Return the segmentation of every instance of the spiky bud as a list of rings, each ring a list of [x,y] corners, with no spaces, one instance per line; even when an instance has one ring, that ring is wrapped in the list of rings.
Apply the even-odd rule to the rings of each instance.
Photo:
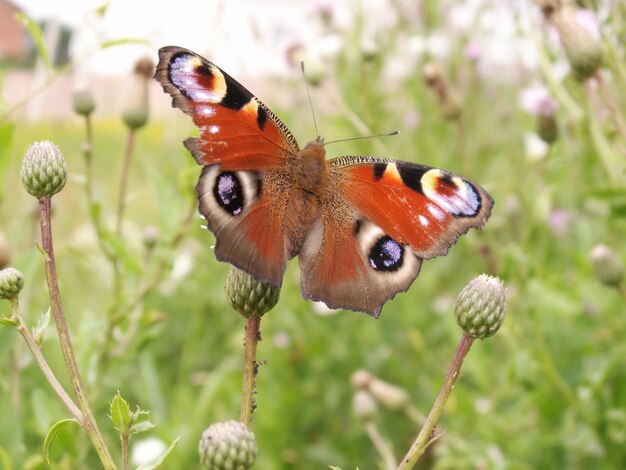
[[[500,327],[504,318],[506,300],[504,284],[497,278],[483,274],[471,280],[462,290],[456,299],[455,311],[457,322],[466,333],[474,338],[484,339],[493,335]]]
[[[203,433],[199,445],[200,462],[209,470],[246,470],[252,467],[256,459],[257,449],[255,437],[249,427],[238,421],[231,420],[212,424]]]
[[[624,264],[617,254],[609,247],[605,245],[598,245],[592,249],[590,256],[594,270],[599,280],[605,284],[612,286],[617,286],[622,282],[624,275]]]
[[[38,198],[46,197],[50,197],[59,192],[64,187],[67,177],[67,172],[64,158],[60,150],[56,145],[49,141],[43,141],[32,144],[26,153],[22,165],[20,174],[23,185],[30,194]]]
[[[10,267],[0,270],[0,299],[12,299],[16,297],[24,286],[24,281],[23,274],[18,270],[12,267]]]
[[[580,10],[570,7],[563,7],[551,15],[551,20],[559,32],[560,40],[570,64],[574,77],[578,80],[583,81],[593,76],[598,68],[602,65],[603,59],[603,48],[598,31],[592,30],[592,26],[586,27],[581,20]]]
[[[355,416],[362,421],[368,421],[373,419],[378,414],[378,406],[373,396],[368,392],[364,390],[358,390],[353,397],[352,405]]]
[[[127,103],[122,113],[122,117],[123,121],[128,128],[134,130],[141,128],[146,124],[149,115],[148,96],[148,91],[149,81],[154,71],[154,65],[150,59],[146,58],[142,58],[136,63],[133,75],[130,81],[129,91],[127,97]]]
[[[553,143],[557,139],[558,135],[558,125],[554,114],[539,114],[537,117],[537,132],[541,139],[545,142],[549,144]]]
[[[249,274],[232,266],[229,272],[225,288],[226,295],[229,302],[234,309],[246,318],[255,317],[260,317],[273,308],[279,300],[280,288],[268,283],[259,281]]]
[[[78,114],[82,116],[88,116],[94,111],[95,107],[95,102],[93,96],[91,92],[88,88],[84,87],[80,87],[75,90],[72,95],[72,103],[74,111]]]

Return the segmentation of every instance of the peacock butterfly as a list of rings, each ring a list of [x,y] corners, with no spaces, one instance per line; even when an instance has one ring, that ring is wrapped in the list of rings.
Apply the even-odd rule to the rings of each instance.
[[[318,137],[301,149],[289,130],[274,113],[237,81],[212,63],[195,53],[179,47],[170,46],[160,49],[155,77],[173,98],[173,105],[191,116],[200,133],[199,137],[186,139],[183,143],[203,169],[196,188],[200,211],[216,238],[215,255],[218,260],[230,263],[264,281],[280,287],[288,260],[298,255],[301,268],[301,290],[303,298],[323,301],[329,307],[357,310],[378,317],[385,302],[401,291],[406,291],[419,273],[422,260],[445,254],[458,237],[472,228],[482,228],[490,214],[493,200],[483,188],[462,177],[444,170],[407,162],[362,156],[343,156],[326,161],[323,138]]]

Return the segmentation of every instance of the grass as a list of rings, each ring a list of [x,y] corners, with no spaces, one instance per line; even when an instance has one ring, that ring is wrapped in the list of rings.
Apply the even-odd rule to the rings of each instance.
[[[624,175],[602,161],[589,110],[575,122],[563,107],[557,113],[560,135],[543,159],[529,159],[522,144],[524,135],[534,128],[534,118],[517,109],[518,85],[488,83],[458,57],[456,76],[469,73],[460,125],[443,119],[435,97],[415,73],[391,87],[380,78],[385,54],[368,61],[346,55],[326,83],[342,99],[317,119],[327,140],[362,134],[357,118],[373,132],[401,129],[398,137],[333,144],[329,154],[373,154],[428,164],[461,173],[487,188],[497,204],[483,232],[473,231],[459,240],[447,257],[428,261],[411,289],[388,302],[379,321],[352,311],[324,317],[299,296],[299,272],[296,261],[290,264],[278,305],[263,318],[258,357],[262,361],[257,382],[257,408],[252,424],[260,448],[256,468],[383,468],[379,457],[350,406],[355,392],[349,377],[361,368],[407,391],[415,407],[426,415],[436,396],[461,333],[453,317],[454,297],[470,279],[484,271],[500,276],[508,289],[507,319],[497,336],[473,346],[440,424],[445,433],[421,462],[425,468],[623,468],[626,464],[626,346],[625,297],[616,289],[599,282],[588,255],[596,244],[608,244],[624,260],[625,206]],[[168,443],[181,438],[166,464],[166,468],[197,468],[197,444],[202,430],[218,420],[237,419],[241,397],[243,319],[230,309],[223,292],[228,266],[213,259],[211,236],[195,217],[179,245],[167,246],[195,202],[193,189],[199,170],[179,142],[192,133],[191,125],[151,121],[138,134],[131,169],[123,242],[124,304],[150,279],[161,260],[166,267],[164,277],[139,306],[137,332],[124,338],[131,321],[124,317],[108,337],[114,287],[112,266],[99,248],[84,195],[83,126],[78,117],[64,122],[16,122],[11,140],[2,144],[0,228],[11,246],[12,265],[23,271],[27,284],[19,299],[30,326],[48,307],[41,253],[36,249],[36,203],[22,188],[18,175],[22,157],[30,142],[51,138],[64,152],[70,175],[66,188],[53,199],[53,227],[61,289],[79,364],[96,417],[118,459],[117,434],[106,414],[117,389],[134,406],[149,410],[155,429],[132,439],[130,443],[151,434]],[[50,425],[68,415],[39,372],[17,334],[4,326],[0,335],[0,468],[47,468],[40,450]],[[106,223],[112,228],[126,131],[118,120],[95,120],[94,193]],[[52,468],[95,468],[97,459],[85,435],[69,427],[52,447]],[[406,451],[419,428],[406,414],[381,408],[375,422],[398,458]],[[298,137],[313,136],[304,99],[293,109],[273,109]],[[44,333],[42,351],[64,385],[69,385],[52,325]],[[140,242],[143,229],[158,226],[162,238],[150,255]],[[563,89],[585,110],[588,97],[580,84],[566,78]],[[617,154],[621,137],[610,132],[610,119],[599,130]],[[415,130],[403,131],[404,116],[417,111],[421,121]],[[305,95],[300,83],[277,83],[277,94],[286,87],[295,95]],[[613,87],[617,100],[624,105],[623,87]],[[312,99],[326,99],[329,94],[315,88]],[[8,315],[9,305],[2,303],[0,313]],[[261,98],[272,107],[272,95]]]

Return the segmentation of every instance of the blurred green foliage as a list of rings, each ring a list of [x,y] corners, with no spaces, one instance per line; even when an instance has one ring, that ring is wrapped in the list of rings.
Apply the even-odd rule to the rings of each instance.
[[[484,230],[463,236],[447,257],[426,261],[417,282],[386,305],[379,321],[354,311],[321,316],[313,305],[300,299],[297,262],[290,263],[278,305],[262,319],[256,411],[251,425],[260,448],[256,468],[383,468],[361,422],[353,417],[351,373],[362,368],[408,391],[414,406],[426,415],[434,399],[461,334],[453,315],[454,297],[471,278],[485,271],[503,278],[509,294],[505,325],[493,339],[474,344],[440,423],[445,433],[421,464],[423,468],[624,468],[626,464],[626,298],[623,291],[603,285],[595,276],[588,253],[598,244],[609,244],[623,261],[626,256],[626,186],[623,173],[624,145],[607,119],[598,124],[602,139],[621,159],[614,168],[603,163],[593,127],[596,119],[582,85],[568,77],[559,86],[585,112],[581,118],[558,108],[559,136],[542,158],[529,158],[523,144],[525,135],[534,130],[535,118],[518,109],[519,84],[486,80],[460,52],[445,67],[463,97],[461,118],[451,122],[443,120],[436,98],[421,80],[421,64],[396,84],[381,75],[387,54],[394,46],[393,37],[375,54],[361,54],[358,44],[350,43],[328,70],[324,88],[313,89],[313,103],[330,88],[342,100],[317,119],[326,140],[363,134],[362,123],[373,133],[401,129],[399,137],[332,144],[327,153],[380,155],[441,167],[463,174],[485,187],[496,201],[493,213]],[[212,252],[213,237],[195,216],[179,243],[169,244],[196,203],[193,189],[199,170],[180,142],[194,131],[173,109],[171,121],[151,121],[138,133],[131,168],[122,244],[124,251],[121,304],[127,305],[163,265],[159,285],[112,326],[113,270],[97,241],[85,196],[84,123],[77,117],[61,122],[5,121],[0,128],[0,228],[10,245],[13,261],[27,279],[20,301],[30,326],[49,308],[41,255],[37,248],[37,202],[22,189],[18,175],[23,154],[31,142],[50,138],[64,151],[70,177],[64,190],[53,199],[53,228],[62,294],[79,362],[97,418],[118,458],[118,436],[106,414],[118,389],[133,408],[147,409],[156,428],[147,433],[168,443],[181,438],[166,463],[166,468],[197,468],[197,446],[202,430],[214,422],[238,417],[241,394],[243,319],[228,306],[223,290],[229,266],[216,262]],[[70,425],[53,443],[51,467],[46,466],[40,449],[50,426],[68,416],[15,332],[2,326],[0,336],[0,468],[94,468],[98,461],[85,435]],[[126,132],[120,120],[94,120],[93,190],[104,225],[112,230]],[[305,144],[302,136],[314,137],[301,81],[276,80],[275,92],[300,96],[293,108],[272,107],[272,93],[261,97]],[[399,459],[419,429],[403,412],[381,409],[376,423]],[[50,326],[43,338],[42,351],[63,384],[69,388],[55,332]],[[157,226],[161,236],[152,252],[142,245],[142,230]],[[621,110],[626,104],[625,87],[618,74],[610,85]],[[419,122],[414,129],[403,129],[414,117]],[[1,303],[0,313],[9,315],[9,303]]]

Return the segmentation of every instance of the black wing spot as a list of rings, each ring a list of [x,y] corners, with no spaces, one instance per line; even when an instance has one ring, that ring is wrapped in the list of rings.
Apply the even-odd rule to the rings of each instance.
[[[260,106],[258,106],[257,111],[257,124],[260,130],[264,130],[263,129],[268,117],[268,115],[264,108]]]
[[[222,71],[226,85],[226,93],[220,104],[230,109],[239,110],[249,103],[253,96],[251,93],[226,73]]]
[[[385,172],[388,165],[387,163],[375,163],[373,168],[374,176],[375,180],[380,180],[383,176]]]
[[[416,192],[423,193],[423,191],[421,183],[421,179],[426,172],[430,170],[430,168],[417,166],[397,164],[398,171],[401,177],[403,183],[408,187]]]
[[[245,204],[242,184],[236,174],[232,172],[222,172],[217,177],[213,189],[214,196],[220,207],[232,216],[238,216],[243,212],[244,204]]]
[[[391,272],[399,270],[403,266],[404,249],[401,245],[390,237],[385,235],[376,241],[368,256],[368,260],[373,269],[377,271],[384,271]]]
[[[355,222],[353,229],[353,233],[355,237],[360,233],[362,226],[363,223],[361,219],[357,219]]]

